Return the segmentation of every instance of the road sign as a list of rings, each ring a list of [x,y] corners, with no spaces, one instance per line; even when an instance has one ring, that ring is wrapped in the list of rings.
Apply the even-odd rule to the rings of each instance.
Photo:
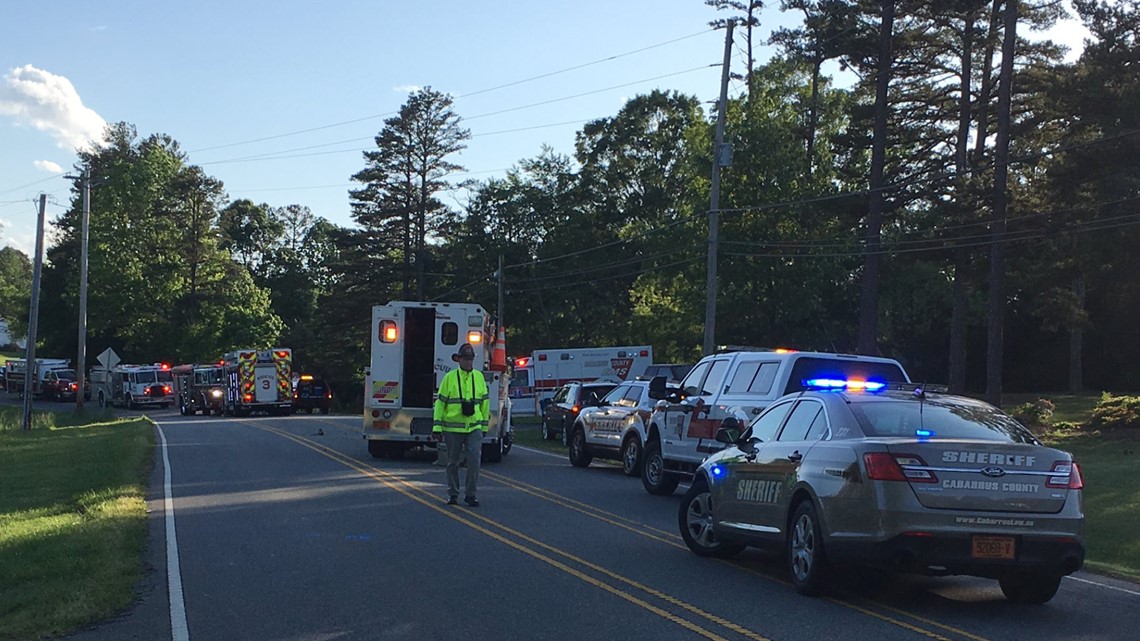
[[[96,360],[106,369],[111,369],[121,362],[121,360],[115,352],[110,348],[108,348],[98,356]]]

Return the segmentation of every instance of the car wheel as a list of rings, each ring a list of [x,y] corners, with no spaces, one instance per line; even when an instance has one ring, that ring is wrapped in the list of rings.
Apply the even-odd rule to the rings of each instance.
[[[649,494],[667,496],[672,495],[680,481],[678,476],[667,472],[661,450],[660,441],[654,440],[645,445],[644,462],[641,476],[644,487]]]
[[[822,593],[827,583],[827,562],[823,542],[822,531],[814,504],[809,500],[804,500],[797,506],[792,519],[787,538],[787,560],[793,586],[797,592],[807,595],[816,595]]]
[[[623,473],[628,476],[635,477],[641,474],[642,456],[642,448],[640,440],[637,436],[631,435],[626,441],[621,453],[622,469]]]
[[[503,454],[503,442],[501,438],[489,445],[483,445],[482,454],[482,460],[487,462],[494,463],[501,462]]]
[[[133,410],[137,407],[134,400],[132,395],[128,394],[126,398],[126,405],[127,409]]]
[[[576,467],[588,467],[592,461],[593,456],[587,452],[584,431],[581,427],[576,427],[572,432],[569,445],[569,459],[572,465]]]
[[[728,558],[741,552],[745,546],[740,544],[723,542],[716,538],[713,528],[714,518],[712,497],[707,484],[703,477],[698,477],[685,495],[680,506],[678,517],[682,538],[691,551],[702,557]]]
[[[1058,590],[1062,578],[1061,574],[1052,574],[1041,572],[1022,572],[1003,576],[999,578],[999,585],[1006,598],[1011,602],[1023,604],[1042,604],[1052,599]]]
[[[543,418],[542,421],[541,428],[543,440],[554,440],[554,435],[551,431],[545,418]]]

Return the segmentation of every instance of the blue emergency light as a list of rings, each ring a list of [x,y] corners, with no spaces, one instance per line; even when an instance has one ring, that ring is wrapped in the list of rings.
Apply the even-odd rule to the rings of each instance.
[[[935,432],[931,430],[925,429],[920,428],[915,431],[916,436],[921,439],[922,438],[930,438],[934,436]]]
[[[823,390],[836,390],[859,391],[877,392],[886,388],[886,383],[877,381],[872,381],[825,378],[805,379],[802,384],[808,389]]]

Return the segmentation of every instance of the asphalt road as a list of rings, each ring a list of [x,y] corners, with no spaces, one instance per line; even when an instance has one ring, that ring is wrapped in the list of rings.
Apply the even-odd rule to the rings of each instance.
[[[517,447],[501,464],[484,466],[479,509],[445,506],[444,471],[432,465],[434,454],[397,461],[371,459],[359,434],[359,418],[322,416],[232,419],[180,416],[171,410],[151,414],[159,423],[160,437],[149,499],[151,534],[146,553],[149,570],[134,607],[117,618],[68,637],[78,641],[193,639],[320,641],[370,639],[623,639],[801,640],[840,639],[971,641],[1140,640],[1140,586],[1082,572],[1064,581],[1057,597],[1043,607],[1007,604],[994,581],[969,578],[899,577],[873,595],[856,584],[826,598],[803,598],[790,588],[775,558],[751,549],[730,562],[697,558],[684,547],[675,524],[679,498],[652,497],[615,467],[597,464],[586,470],[571,467],[563,457]],[[175,536],[168,536],[163,477],[169,469]],[[177,541],[176,555],[168,559],[168,544]],[[179,613],[179,591],[186,628]]]

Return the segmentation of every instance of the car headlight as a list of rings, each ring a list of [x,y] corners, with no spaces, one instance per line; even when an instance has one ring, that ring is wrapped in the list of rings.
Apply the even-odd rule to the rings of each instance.
[[[216,397],[221,397],[222,395],[222,391],[217,389],[213,389],[215,390],[211,390],[211,396]]]

